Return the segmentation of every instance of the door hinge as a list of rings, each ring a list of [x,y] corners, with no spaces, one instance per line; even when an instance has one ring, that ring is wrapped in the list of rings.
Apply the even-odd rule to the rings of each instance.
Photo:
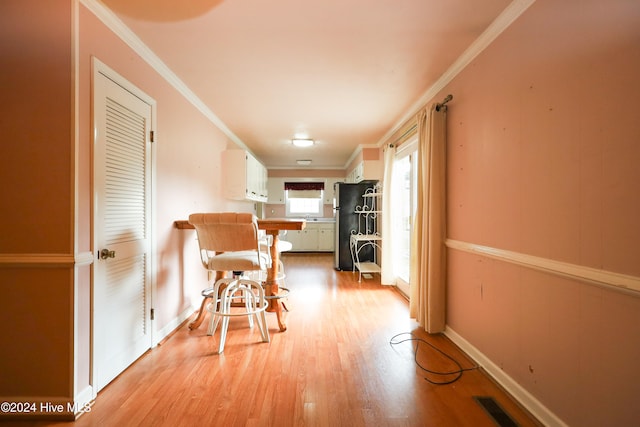
[[[150,142],[155,142],[155,131],[150,131]]]
[[[150,311],[150,320],[154,320],[155,316],[155,309],[152,308]]]

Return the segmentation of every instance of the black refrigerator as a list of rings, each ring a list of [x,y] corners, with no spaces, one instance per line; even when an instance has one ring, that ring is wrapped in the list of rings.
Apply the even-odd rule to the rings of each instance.
[[[372,189],[379,182],[375,180],[368,180],[357,183],[350,183],[338,182],[334,184],[334,189],[335,197],[334,201],[335,217],[335,239],[334,266],[336,270],[353,270],[353,262],[350,247],[350,236],[363,230],[366,225],[361,221],[366,221],[365,217],[356,213],[356,209],[363,206],[364,200],[363,195],[368,189]],[[374,254],[372,246],[362,249],[359,253],[359,258],[361,262],[374,260]]]

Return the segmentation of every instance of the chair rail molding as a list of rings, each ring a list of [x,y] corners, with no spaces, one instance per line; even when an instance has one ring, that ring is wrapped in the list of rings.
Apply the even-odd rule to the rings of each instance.
[[[93,252],[82,252],[77,254],[38,253],[8,254],[0,254],[0,268],[33,267],[52,267],[57,268],[64,267],[69,268],[79,266],[89,265],[93,263]]]
[[[447,239],[445,243],[448,248],[491,258],[519,265],[540,271],[580,281],[626,293],[635,296],[640,296],[640,277],[633,276],[564,262],[530,255],[451,239]]]

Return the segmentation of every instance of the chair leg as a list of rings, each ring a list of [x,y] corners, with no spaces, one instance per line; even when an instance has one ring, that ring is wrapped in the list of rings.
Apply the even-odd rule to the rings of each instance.
[[[265,311],[261,311],[263,312],[260,312],[260,319],[259,319],[257,314],[256,316],[257,320],[258,318],[258,323],[260,327],[260,330],[263,342],[270,342],[270,337],[268,329],[268,326],[266,318]]]
[[[208,328],[207,335],[212,336],[214,335],[220,320],[220,316],[216,315],[215,313],[211,313],[211,317]]]
[[[223,352],[225,344],[227,331],[229,322],[229,317],[225,316],[222,320],[221,334],[220,336],[218,352],[220,354]]]
[[[243,293],[243,297],[245,301],[245,308],[247,312],[248,312],[252,311],[253,297],[253,293],[249,290],[244,290]],[[249,326],[252,329],[254,325],[253,316],[248,316]]]
[[[213,336],[221,319],[222,322],[218,347],[218,354],[222,354],[225,346],[230,316],[240,314],[238,313],[231,313],[233,299],[243,298],[247,316],[251,327],[253,327],[254,320],[254,316],[260,330],[261,336],[263,342],[270,342],[270,339],[265,311],[267,303],[264,297],[264,290],[258,282],[247,279],[235,279],[229,282],[220,281],[215,284],[214,289],[219,298],[209,307],[212,313],[208,333]],[[220,287],[223,290],[217,293]]]
[[[223,311],[222,303],[220,297],[220,293],[228,284],[228,280],[222,280],[225,278],[217,279],[213,287],[213,291],[211,293],[211,297],[212,301],[209,310],[211,313],[209,325],[207,335],[211,336],[214,335],[218,325],[220,321],[220,316],[215,313]],[[215,299],[212,297],[215,295]]]
[[[193,330],[199,328],[203,321],[205,316],[205,310],[207,299],[211,298],[211,296],[207,296],[203,298],[197,317],[192,321],[188,325],[188,329]],[[225,277],[227,272],[223,271],[215,271],[215,279],[214,283],[221,279]],[[208,280],[210,281],[212,276],[212,272],[210,269],[208,272]]]
[[[235,279],[228,283],[227,282],[225,289],[221,292],[219,305],[218,308],[221,315],[215,317],[222,317],[221,334],[220,336],[218,353],[220,354],[223,352],[225,344],[229,321],[229,316],[227,316],[231,311],[231,306],[233,298],[234,289],[237,285],[237,279]]]

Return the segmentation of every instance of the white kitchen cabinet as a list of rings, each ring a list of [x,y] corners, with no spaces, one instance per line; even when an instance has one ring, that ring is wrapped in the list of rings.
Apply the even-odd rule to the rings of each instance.
[[[305,252],[329,252],[333,251],[334,243],[334,231],[335,223],[319,223],[307,222],[305,229],[298,231],[288,231],[284,238],[292,244],[292,251]]]
[[[226,150],[222,152],[222,187],[226,197],[235,200],[249,200],[261,202],[267,202],[267,170],[258,160],[245,150]]]
[[[335,223],[329,223],[327,224],[319,224],[318,229],[318,251],[325,252],[333,252],[335,244]]]
[[[354,169],[351,174],[352,176],[352,182],[356,183],[360,182],[363,178],[364,168],[364,161],[363,161],[359,163],[358,163]]]
[[[307,224],[306,228],[304,230],[290,231],[287,234],[287,239],[292,245],[291,251],[305,252],[308,251],[315,251],[317,247],[317,229],[311,227]]]
[[[383,165],[380,160],[365,160],[367,161],[362,161],[356,165],[352,171],[348,174],[347,178],[347,182],[353,183],[357,183],[364,180],[382,180]]]
[[[291,243],[292,247],[291,251],[300,251],[302,246],[302,230],[288,230],[286,234],[280,238]]]
[[[335,182],[344,182],[344,179],[334,178],[327,178],[325,181],[324,196],[323,203],[326,204],[333,204],[335,192],[333,187]]]
[[[268,178],[268,204],[285,204],[285,193],[284,186],[285,178]]]

